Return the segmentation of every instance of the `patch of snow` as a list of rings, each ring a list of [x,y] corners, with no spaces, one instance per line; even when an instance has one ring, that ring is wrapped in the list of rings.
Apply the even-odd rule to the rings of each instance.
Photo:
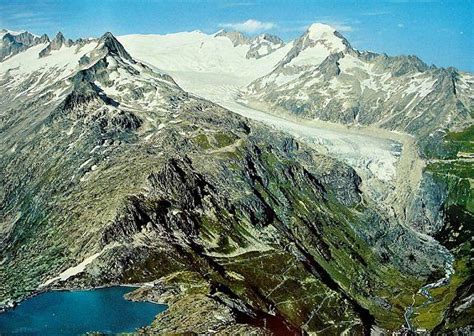
[[[61,273],[56,277],[52,278],[48,280],[44,283],[39,286],[41,288],[46,286],[57,281],[65,281],[71,277],[83,272],[84,272],[85,268],[101,255],[101,251],[87,258],[83,261],[77,265],[67,269]]]
[[[353,56],[348,54],[347,53],[344,57],[339,60],[339,67],[343,73],[348,73],[352,72],[352,69],[357,68],[364,68],[365,66],[364,62]]]
[[[405,92],[408,96],[408,94],[416,93],[418,97],[423,98],[431,92],[433,87],[436,82],[436,79],[429,77],[427,78],[416,78],[411,81],[409,86],[405,91]]]
[[[28,75],[36,71],[47,70],[53,68],[59,71],[61,76],[66,77],[79,67],[78,60],[85,54],[95,49],[96,43],[91,42],[86,44],[79,49],[75,46],[68,47],[64,46],[58,50],[53,50],[50,55],[40,58],[38,53],[41,51],[48,45],[47,43],[36,45],[0,63],[0,74],[9,70],[20,75]]]
[[[93,160],[91,157],[90,159],[89,159],[80,165],[79,169],[82,169],[83,168]]]
[[[95,151],[101,147],[102,146],[96,145],[90,152],[90,154],[94,153]]]
[[[326,24],[320,23],[313,23],[308,29],[308,37],[313,40],[316,41],[320,40],[326,37],[334,34],[336,30],[330,26]]]
[[[71,125],[71,127],[69,129],[66,133],[68,135],[72,135],[74,130],[74,126],[76,125]]]
[[[220,257],[229,258],[239,256],[247,253],[254,252],[264,252],[269,251],[274,249],[269,246],[261,244],[256,245],[243,248],[237,248],[233,251],[229,253],[225,254],[221,253],[216,253],[212,252],[206,253],[206,255],[214,257]]]
[[[299,53],[297,57],[294,58],[287,64],[295,66],[305,66],[309,65],[314,66],[321,64],[330,54],[330,51],[322,45],[316,45],[316,46],[304,49]]]
[[[263,56],[269,54],[270,52],[270,47],[267,45],[263,45],[261,46],[260,46],[258,50],[257,51],[257,52],[259,56]]]

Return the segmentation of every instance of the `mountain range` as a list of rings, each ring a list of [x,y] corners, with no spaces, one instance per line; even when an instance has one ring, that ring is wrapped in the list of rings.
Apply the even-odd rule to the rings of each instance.
[[[0,32],[0,274],[0,304],[5,310],[33,294],[53,289],[82,288],[120,284],[140,284],[128,297],[133,300],[146,300],[169,304],[169,309],[137,333],[270,334],[468,333],[473,331],[473,309],[471,243],[474,206],[473,187],[474,75],[459,70],[428,65],[415,56],[391,56],[355,50],[341,34],[328,25],[315,23],[297,40],[287,42],[267,33],[252,38],[238,32],[221,31],[211,35],[197,31],[163,35],[132,35],[68,40],[60,32],[54,38],[4,30]]]

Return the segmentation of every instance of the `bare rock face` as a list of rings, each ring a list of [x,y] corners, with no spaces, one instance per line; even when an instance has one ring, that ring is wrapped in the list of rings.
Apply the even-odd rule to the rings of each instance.
[[[49,55],[53,50],[57,50],[61,49],[62,46],[68,47],[72,46],[74,43],[72,40],[68,39],[67,40],[61,32],[58,32],[54,39],[48,44],[48,46],[39,53],[39,57],[45,57]]]
[[[237,46],[249,43],[250,39],[250,38],[246,36],[242,33],[234,31],[226,31],[224,30],[216,34],[216,36],[223,36],[229,38],[232,42],[235,48],[236,45]]]
[[[250,58],[258,59],[262,57],[266,56],[285,45],[285,43],[277,36],[265,33],[254,37],[253,38],[245,35],[239,32],[233,31],[226,31],[224,30],[214,35],[217,37],[226,37],[232,41],[234,47],[243,46],[248,46],[248,50],[245,58],[252,59]]]
[[[14,33],[4,30],[0,35],[1,36],[0,49],[0,62],[5,59],[13,56],[33,46],[49,42],[49,37],[45,34],[40,37],[34,35],[28,32]]]
[[[99,44],[102,46],[98,47],[104,52],[113,56],[119,57],[122,59],[134,62],[132,58],[124,48],[110,32],[106,32],[99,40]]]
[[[272,53],[276,50],[284,46],[286,44],[280,38],[274,35],[268,34],[263,34],[253,38],[253,39],[249,41],[250,45],[250,49],[248,51],[246,55],[247,58],[253,58],[258,59],[262,57],[266,56]]]

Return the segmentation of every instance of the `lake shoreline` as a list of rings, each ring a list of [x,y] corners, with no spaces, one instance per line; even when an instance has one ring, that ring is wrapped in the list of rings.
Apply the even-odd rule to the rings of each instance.
[[[169,309],[168,305],[146,300],[131,300],[127,298],[127,294],[147,284],[129,284],[119,285],[109,284],[101,286],[85,288],[81,287],[63,287],[37,290],[25,297],[20,301],[13,303],[9,302],[0,314],[0,334],[21,333],[54,333],[66,331],[67,333],[78,334],[93,331],[112,333],[132,332],[140,328],[148,326],[158,315]],[[122,315],[127,315],[128,319],[123,319]]]
[[[119,283],[115,283],[104,285],[97,286],[71,287],[66,286],[64,287],[44,287],[40,289],[35,290],[20,299],[12,300],[7,299],[6,303],[0,305],[0,314],[6,312],[15,308],[20,305],[25,301],[43,293],[52,292],[69,291],[67,292],[80,291],[88,291],[98,289],[108,288],[113,287],[126,287],[139,288],[152,285],[152,282],[146,282],[142,283],[133,283],[131,284],[127,283],[123,284]],[[163,304],[157,302],[151,301],[145,300],[147,301],[134,301],[137,302],[148,302],[156,304]]]

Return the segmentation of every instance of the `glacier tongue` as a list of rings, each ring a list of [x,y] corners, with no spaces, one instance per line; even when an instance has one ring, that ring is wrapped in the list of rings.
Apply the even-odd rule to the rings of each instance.
[[[375,178],[385,183],[394,180],[399,153],[398,141],[371,136],[365,133],[336,128],[321,124],[317,126],[283,118],[244,105],[242,101],[237,101],[241,90],[254,80],[270,71],[293,46],[291,43],[271,54],[257,60],[245,58],[246,47],[241,44],[236,46],[221,35],[208,35],[198,32],[164,35],[130,35],[117,38],[133,56],[171,75],[183,89],[204,98],[217,103],[226,108],[243,116],[258,120],[288,132],[317,147],[320,151],[343,160],[355,167],[364,176],[371,179]],[[327,25],[313,24],[306,34],[313,39],[328,39],[339,48],[345,48],[339,37],[334,34],[335,30]],[[299,60],[305,62],[314,62],[317,57],[321,61],[330,53],[323,44],[308,48],[308,55],[300,55]],[[314,52],[323,54],[315,56]]]

